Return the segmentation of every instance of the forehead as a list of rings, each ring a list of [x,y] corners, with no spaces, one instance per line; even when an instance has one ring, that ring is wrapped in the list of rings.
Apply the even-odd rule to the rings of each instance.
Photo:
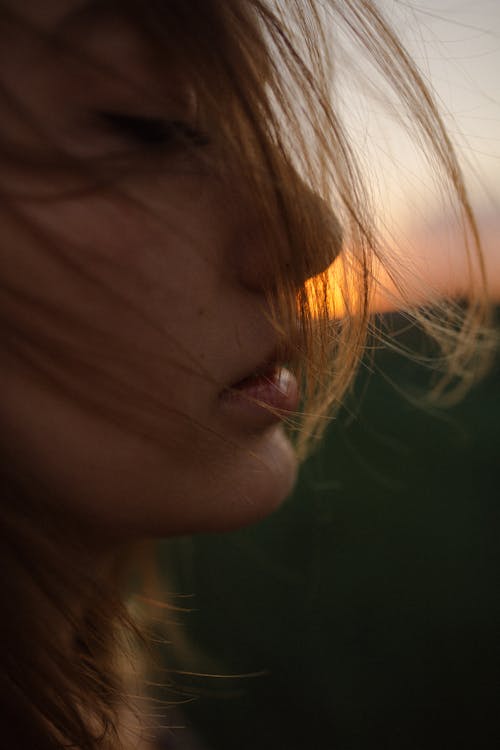
[[[125,63],[129,67],[149,67],[151,72],[157,67],[161,68],[166,62],[175,68],[174,47],[180,60],[179,51],[183,48],[171,43],[175,40],[175,35],[169,35],[169,12],[172,0],[160,4],[161,10],[152,35],[150,25],[137,23],[143,5],[137,0],[130,2],[115,0],[0,0],[0,9],[5,8],[13,13],[14,20],[20,22],[17,27],[21,35],[26,31],[31,32],[30,41],[41,40],[48,41],[47,49],[53,40],[63,49],[83,52],[103,63],[110,62],[112,66],[118,62],[120,67]],[[155,18],[154,12],[147,15]]]
[[[8,34],[0,43],[0,85],[31,107],[38,107],[39,116],[44,120],[66,113],[80,113],[95,106],[136,107],[156,113],[168,107],[168,112],[193,117],[197,102],[190,80],[176,58],[170,54],[170,48],[163,45],[160,54],[134,23],[126,10],[132,3],[103,0],[0,0],[0,9],[8,7],[19,21],[17,34]]]
[[[83,53],[82,59],[109,66],[109,71],[126,69],[129,77],[138,72],[142,77],[155,71],[151,68],[152,50],[118,3],[102,0],[0,0],[0,8],[8,8],[19,21],[19,40],[9,36],[5,44],[15,44],[15,49],[8,49],[13,57],[24,57],[26,62],[46,63],[51,56],[63,52],[71,57],[71,52]],[[59,47],[51,44],[52,39],[63,44]],[[64,65],[73,62],[68,58]],[[25,35],[25,31],[36,32]]]
[[[88,12],[98,12],[101,4],[87,0],[41,0],[3,0],[3,5],[23,18],[39,27],[43,29],[50,30],[56,29],[60,24],[65,22],[70,19],[74,15],[78,15],[82,12],[86,14]]]

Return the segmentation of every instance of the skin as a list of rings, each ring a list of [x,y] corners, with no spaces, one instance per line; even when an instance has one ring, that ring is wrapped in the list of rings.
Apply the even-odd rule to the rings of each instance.
[[[274,350],[280,339],[268,316],[266,298],[269,282],[266,244],[251,202],[236,171],[223,182],[205,170],[195,154],[144,152],[116,190],[102,187],[76,197],[54,197],[56,190],[74,187],[75,178],[59,169],[36,171],[8,164],[2,172],[1,188],[17,195],[13,204],[23,219],[16,223],[8,209],[0,209],[6,257],[2,273],[7,284],[60,310],[59,336],[72,347],[96,347],[99,364],[116,378],[133,382],[137,407],[150,407],[149,425],[161,438],[155,442],[113,423],[102,410],[87,409],[76,397],[50,385],[11,349],[3,348],[0,416],[4,455],[20,474],[28,473],[37,487],[44,487],[56,507],[89,525],[99,537],[123,539],[235,528],[256,521],[274,510],[292,489],[296,472],[295,455],[280,423],[264,414],[248,420],[221,398],[222,390],[252,373]],[[29,153],[39,154],[45,136],[72,155],[82,157],[111,156],[128,148],[123,136],[97,126],[88,113],[100,109],[171,119],[189,115],[190,99],[178,94],[178,80],[173,72],[167,81],[149,66],[146,51],[129,27],[82,16],[72,25],[72,14],[82,2],[16,3],[27,20],[49,29],[63,27],[66,40],[75,38],[84,51],[116,69],[128,83],[103,76],[76,60],[62,65],[50,49],[28,37],[10,38],[4,46],[3,83],[9,90],[22,93],[22,102],[45,132],[43,137],[24,126],[1,104],[2,133]],[[39,237],[26,229],[33,224],[50,234],[53,247],[63,249],[86,273],[73,272],[45,249]],[[97,379],[86,384],[102,403],[108,398],[107,384]],[[161,85],[170,92],[161,111],[149,107]],[[101,338],[71,326],[73,318],[102,332]],[[122,305],[108,290],[115,289],[128,303]],[[166,168],[147,171],[148,159]],[[20,321],[34,314],[16,307]],[[90,283],[87,274],[99,278],[104,286]],[[49,202],[25,194],[52,195]],[[85,372],[75,375],[85,386]],[[139,98],[138,88],[149,94]]]

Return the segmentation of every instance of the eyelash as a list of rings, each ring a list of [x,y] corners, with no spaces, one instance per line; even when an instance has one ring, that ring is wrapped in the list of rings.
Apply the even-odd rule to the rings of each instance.
[[[210,142],[208,136],[203,132],[192,127],[187,123],[180,120],[172,120],[134,115],[123,113],[100,111],[97,115],[102,124],[119,135],[140,146],[152,149],[178,145],[187,144],[197,147],[207,146]]]

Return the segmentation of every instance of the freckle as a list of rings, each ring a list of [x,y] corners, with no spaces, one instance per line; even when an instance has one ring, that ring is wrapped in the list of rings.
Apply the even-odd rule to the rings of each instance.
[[[199,307],[197,310],[197,314],[200,318],[201,317],[205,314],[205,308],[203,307]]]

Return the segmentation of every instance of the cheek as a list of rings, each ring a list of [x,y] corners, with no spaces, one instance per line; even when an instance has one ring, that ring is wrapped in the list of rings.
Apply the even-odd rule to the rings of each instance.
[[[230,227],[208,202],[199,201],[188,210],[178,196],[168,212],[150,214],[102,196],[59,203],[56,210],[41,207],[24,210],[39,226],[34,234],[5,220],[9,232],[5,275],[22,299],[34,300],[35,307],[21,306],[13,312],[46,365],[53,369],[51,345],[66,356],[55,382],[41,383],[38,371],[14,361],[2,370],[2,429],[13,464],[32,473],[38,486],[49,488],[50,499],[110,534],[164,534],[232,528],[257,520],[274,509],[289,491],[295,471],[292,450],[279,427],[254,435],[236,435],[219,419],[216,402],[222,381],[249,356],[232,345],[242,321],[254,321],[252,351],[262,352],[262,318],[253,300],[242,302],[241,294],[224,272],[224,254],[230,242]]]
[[[210,361],[210,348],[217,337],[217,317],[225,294],[222,255],[227,242],[227,228],[223,223],[215,224],[209,203],[200,200],[192,210],[187,211],[178,195],[168,213],[164,210],[162,216],[103,196],[25,208],[21,227],[10,223],[11,233],[6,239],[5,278],[21,296],[36,299],[40,306],[53,311],[53,325],[59,328],[58,335],[72,345],[93,346],[100,336],[104,347],[100,357],[105,357],[106,336],[112,350],[122,348],[124,361],[128,352],[137,359],[149,357],[151,376],[157,359],[166,377],[169,371],[168,359],[188,372],[202,371]],[[40,328],[36,333],[43,339],[43,323],[38,321]],[[8,234],[9,219],[6,215],[4,226]],[[27,316],[26,325],[34,325]]]
[[[135,284],[139,291],[141,282],[152,287],[166,286],[171,290],[175,288],[191,287],[201,294],[210,282],[227,241],[228,227],[227,222],[214,221],[215,212],[208,199],[192,201],[187,192],[180,190],[175,199],[170,195],[171,189],[162,193],[161,205],[156,207],[147,195],[130,193],[123,196],[93,196],[71,200],[25,205],[22,209],[22,222],[34,229],[35,247],[28,260],[37,265],[37,276],[50,283],[51,274],[44,270],[48,258],[39,255],[36,238],[42,238],[48,249],[56,252],[61,261],[64,256],[82,270],[124,293],[132,293]],[[30,244],[28,237],[23,244],[25,254],[29,254]],[[63,265],[62,271],[69,269]]]
[[[58,393],[51,394],[34,382],[31,374],[16,370],[12,379],[3,378],[2,434],[10,437],[3,453],[21,475],[29,477],[38,498],[44,500],[57,512],[69,513],[97,535],[120,539],[233,529],[254,522],[269,514],[283,501],[293,485],[296,467],[293,452],[280,427],[275,427],[246,440],[229,438],[222,432],[204,429],[194,420],[165,420],[162,445],[152,443],[127,429],[123,429],[65,399]]]
[[[201,210],[191,218],[189,236],[181,224],[179,207],[160,221],[146,220],[144,212],[125,211],[126,207],[100,197],[26,209],[20,226],[7,213],[3,218],[5,253],[2,274],[7,287],[15,290],[14,302],[2,297],[3,318],[13,320],[11,348],[48,370],[62,393],[68,390],[76,398],[104,406],[113,405],[126,419],[136,411],[143,426],[171,442],[191,434],[186,420],[207,421],[217,375],[214,361],[221,359],[215,342],[219,323],[214,312],[222,290],[216,255],[222,239]],[[39,405],[40,424],[36,427],[43,432],[43,423],[55,424],[55,406],[43,405],[39,394],[31,400]],[[14,392],[15,377],[3,371],[12,389],[11,402],[20,408],[29,401],[19,388]],[[70,419],[62,412],[57,430],[62,435],[69,431]],[[38,376],[35,368],[30,378],[35,382]],[[210,240],[202,247],[201,236]]]

